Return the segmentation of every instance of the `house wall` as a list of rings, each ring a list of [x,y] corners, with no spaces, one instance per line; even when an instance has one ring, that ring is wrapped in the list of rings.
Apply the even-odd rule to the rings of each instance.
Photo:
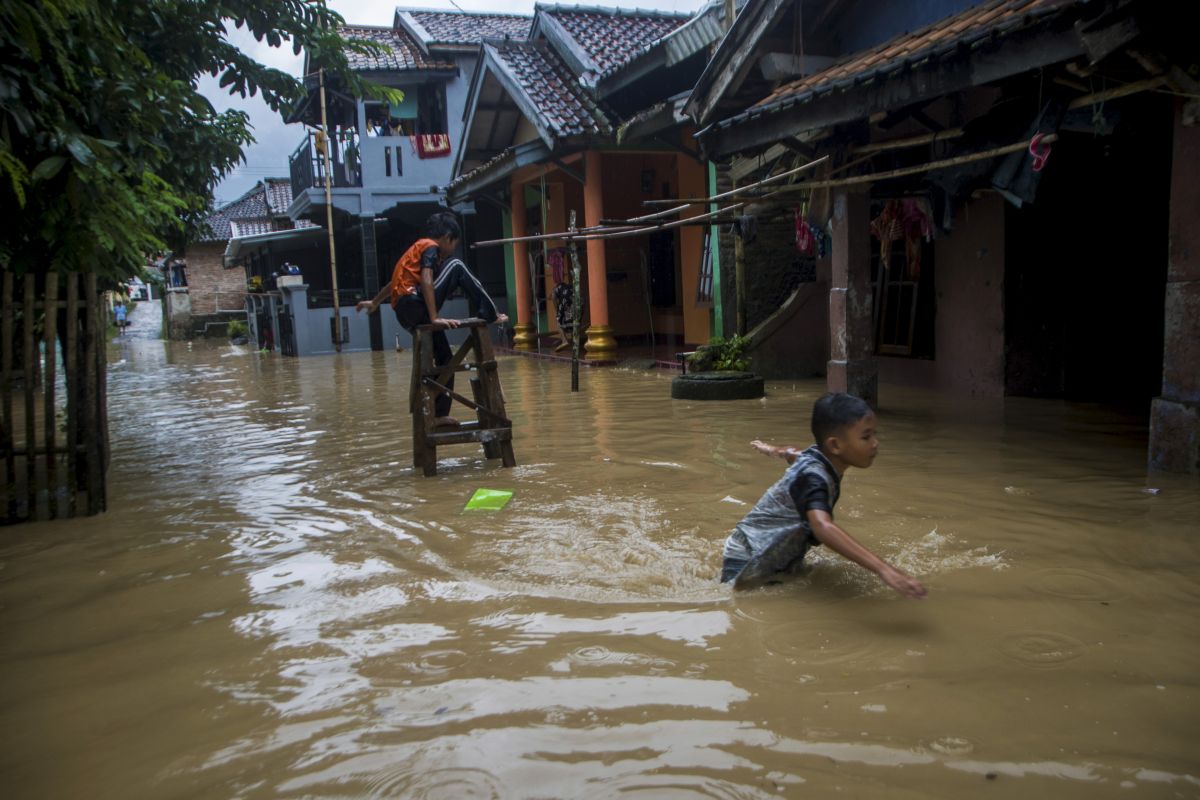
[[[681,286],[682,290],[680,298],[683,318],[683,342],[688,345],[697,345],[707,342],[710,337],[710,308],[697,306],[697,296],[705,236],[709,229],[706,225],[681,227],[678,237]],[[707,166],[681,154],[675,156],[680,196],[693,197],[707,196]],[[702,209],[695,209],[694,214],[704,213]]]
[[[1152,402],[1149,460],[1151,468],[1200,474],[1200,222],[1195,211],[1200,205],[1200,181],[1196,181],[1196,166],[1200,161],[1200,127],[1184,125],[1182,117],[1183,100],[1178,100],[1175,109],[1172,174],[1170,192],[1168,270],[1165,292],[1163,373],[1161,395]]]
[[[935,240],[933,261],[936,304],[934,324],[934,359],[878,356],[881,379],[889,382],[922,387],[953,394],[980,397],[1003,397],[1005,389],[1004,328],[1005,209],[1003,200],[996,195],[989,195],[962,205],[955,212],[956,225],[951,235]]]

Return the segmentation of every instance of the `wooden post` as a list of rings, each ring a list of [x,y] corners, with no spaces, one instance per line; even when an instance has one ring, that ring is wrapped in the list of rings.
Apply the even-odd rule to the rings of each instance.
[[[581,338],[580,334],[582,313],[580,288],[581,270],[574,239],[568,239],[568,251],[571,264],[573,282],[572,289],[573,301],[572,314],[573,320],[572,351],[571,391],[576,393],[579,389],[579,363],[581,355]],[[574,233],[576,226],[576,212],[573,208],[570,213],[569,226],[569,231]]]
[[[47,518],[52,519],[58,516],[56,417],[55,411],[57,327],[58,313],[58,293],[59,277],[57,272],[48,272],[45,277],[46,282],[44,296],[44,353],[45,363],[43,375],[44,421],[44,433],[46,456],[45,464],[47,497]]]
[[[84,395],[83,399],[82,432],[85,439],[86,464],[87,514],[94,515],[103,510],[103,498],[100,493],[102,465],[100,460],[98,407],[99,401],[97,359],[97,352],[101,330],[96,277],[93,272],[84,276],[86,333],[84,348]]]
[[[26,490],[26,519],[35,519],[37,515],[36,442],[35,365],[35,318],[36,276],[32,273],[27,273],[24,278],[22,341],[23,355],[25,426]]]
[[[743,233],[739,224],[734,227],[735,285],[735,333],[739,336],[745,336],[747,329],[746,312],[745,258]]]
[[[13,415],[11,377],[13,363],[13,304],[14,274],[6,270],[3,274],[3,305],[0,314],[0,324],[3,328],[0,360],[2,387],[2,425],[3,446],[5,450],[5,470],[4,483],[6,515],[8,522],[16,521],[16,480],[13,429]]]
[[[834,198],[833,231],[831,261],[832,269],[830,296],[830,358],[827,368],[827,386],[830,391],[845,392],[858,396],[875,408],[878,403],[878,367],[874,354],[874,328],[870,289],[869,197],[865,191],[839,191]]]
[[[67,444],[66,475],[68,510],[68,516],[75,516],[78,507],[79,437],[79,415],[81,411],[81,395],[78,349],[78,316],[79,312],[78,295],[79,275],[75,273],[66,273],[67,286],[66,325],[66,342],[64,356],[67,390]]]

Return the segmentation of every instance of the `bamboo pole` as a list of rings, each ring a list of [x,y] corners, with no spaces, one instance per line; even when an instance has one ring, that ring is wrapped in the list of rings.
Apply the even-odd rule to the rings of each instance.
[[[940,141],[961,137],[964,133],[963,128],[954,128],[938,132],[923,134],[905,138],[875,143],[870,143],[853,148],[851,152],[856,155],[864,155],[934,143]]]
[[[579,364],[581,353],[581,294],[580,289],[581,271],[575,242],[573,238],[568,240],[568,250],[572,272],[572,291],[573,299],[572,316],[573,320],[572,345],[571,392],[579,392]],[[576,224],[576,212],[573,208],[570,212],[568,232],[574,232]]]
[[[740,228],[734,232],[735,280],[735,316],[736,334],[743,337],[746,332],[746,295],[744,238]]]
[[[826,155],[801,166],[760,180],[742,187],[736,187],[729,191],[708,197],[700,198],[682,198],[647,200],[642,201],[643,205],[684,204],[692,205],[714,203],[758,189],[786,178],[794,176],[810,170],[829,160],[830,156]]]
[[[85,377],[84,396],[83,434],[85,438],[87,498],[87,515],[93,515],[102,511],[103,501],[98,492],[101,482],[100,474],[101,468],[98,441],[99,432],[97,414],[98,400],[97,363],[99,306],[95,273],[84,275],[86,334],[84,344],[84,373]]]
[[[751,200],[765,200],[799,190],[807,192],[815,189],[839,187],[895,178],[996,157],[1023,150],[1029,146],[1032,140],[1023,141],[971,154],[932,161],[924,164],[881,172],[830,180],[802,182],[778,188],[763,194],[751,195]],[[712,202],[714,198],[677,198],[666,200],[646,200],[643,204],[672,203],[685,203],[698,204]],[[1050,144],[1058,140],[1058,134],[1048,134],[1041,138],[1041,144]],[[743,187],[743,191],[762,186],[758,184]]]
[[[325,175],[324,188],[331,272],[331,282],[334,314],[333,325],[333,339],[336,352],[341,352],[341,321],[337,271],[336,253],[333,220],[332,197],[332,173],[330,155],[331,141],[328,129],[324,75],[323,67],[318,70],[319,80],[319,94],[323,140],[321,149],[324,157]]]
[[[75,516],[78,507],[79,437],[79,416],[81,412],[80,367],[78,352],[78,316],[79,312],[78,295],[79,277],[77,273],[67,272],[66,277],[67,285],[66,338],[64,365],[67,389],[67,486],[68,516]]]
[[[0,313],[0,324],[2,328],[0,348],[0,370],[4,373],[0,377],[3,408],[1,421],[5,462],[4,490],[6,514],[9,521],[14,521],[16,516],[16,480],[13,429],[13,416],[11,380],[13,345],[13,309],[14,277],[12,272],[5,271],[3,275],[3,304]]]
[[[52,519],[58,516],[56,419],[55,408],[56,378],[56,364],[58,304],[57,300],[59,284],[58,272],[47,272],[44,296],[44,351],[45,364],[43,373],[44,423],[44,434],[46,457],[47,518]]]
[[[32,273],[27,273],[24,277],[22,341],[24,384],[25,434],[25,448],[29,454],[26,458],[25,468],[26,478],[26,519],[37,519],[37,499],[36,458],[32,455],[36,445],[36,418],[34,356],[35,348],[35,322],[36,276]]]
[[[603,239],[622,238],[639,235],[649,232],[699,224],[714,224],[715,218],[724,213],[741,208],[745,203],[738,203],[717,211],[691,217],[686,219],[652,225],[599,228],[590,228],[580,229],[574,233],[568,232],[560,232],[544,237],[542,235],[491,240],[474,243],[473,247],[495,246],[517,242],[535,241],[545,238],[561,239],[567,241],[584,241],[592,239]]]

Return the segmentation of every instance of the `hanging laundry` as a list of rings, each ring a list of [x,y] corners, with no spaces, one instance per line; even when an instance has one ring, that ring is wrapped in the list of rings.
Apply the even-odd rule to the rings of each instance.
[[[420,134],[412,137],[418,157],[422,159],[435,158],[449,156],[451,151],[449,136],[445,134]]]
[[[884,270],[889,269],[890,256],[892,242],[904,237],[904,226],[902,220],[902,209],[899,200],[891,199],[886,202],[882,211],[870,224],[870,232],[880,243],[880,263]]]
[[[907,276],[909,280],[918,281],[920,277],[922,254],[922,243],[931,241],[933,236],[932,209],[927,198],[918,198],[905,198],[901,203],[901,219],[904,230],[907,266]]]
[[[815,242],[813,238],[811,225],[809,225],[801,208],[797,208],[794,213],[795,223],[795,245],[798,252],[803,255],[812,255],[815,249]]]

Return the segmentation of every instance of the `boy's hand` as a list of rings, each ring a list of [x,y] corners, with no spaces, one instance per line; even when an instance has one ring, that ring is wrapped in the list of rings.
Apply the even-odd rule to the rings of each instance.
[[[879,576],[883,582],[904,596],[915,599],[923,599],[927,594],[927,590],[920,582],[897,569],[889,566],[879,572]]]
[[[438,317],[432,321],[432,324],[439,327],[449,329],[454,329],[460,326],[460,321],[455,319],[445,318]]]
[[[356,313],[359,313],[365,310],[369,313],[373,313],[376,309],[372,300],[364,300],[357,303],[355,307]]]
[[[776,448],[773,446],[759,440],[753,440],[750,444],[752,448],[761,453],[768,456],[772,456],[776,455]]]

